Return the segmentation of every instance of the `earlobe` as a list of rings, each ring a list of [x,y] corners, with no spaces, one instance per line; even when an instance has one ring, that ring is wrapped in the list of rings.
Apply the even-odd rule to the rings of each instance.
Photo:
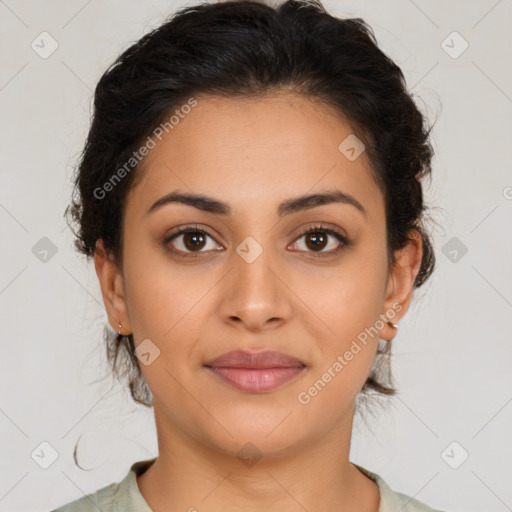
[[[96,272],[99,280],[103,299],[110,326],[116,331],[119,331],[119,324],[123,325],[123,331],[131,330],[127,310],[124,288],[124,284],[123,277],[117,264],[114,259],[113,255],[106,250],[102,239],[98,239],[96,243],[94,259]]]
[[[414,282],[421,266],[423,252],[421,234],[416,230],[412,230],[409,234],[410,239],[404,247],[395,253],[396,262],[392,269],[389,277],[383,314],[394,324],[398,324],[400,319],[404,317],[410,305],[414,288]],[[396,327],[386,324],[381,333],[381,339],[391,340],[396,334]]]

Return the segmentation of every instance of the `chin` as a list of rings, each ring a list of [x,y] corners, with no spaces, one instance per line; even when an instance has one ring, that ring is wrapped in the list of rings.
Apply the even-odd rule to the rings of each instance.
[[[205,432],[207,444],[226,455],[232,457],[235,453],[238,458],[246,456],[251,457],[277,457],[286,455],[300,446],[307,444],[309,437],[313,438],[315,434],[308,435],[304,427],[298,427],[297,421],[290,421],[294,414],[290,414],[288,418],[285,417],[291,410],[285,415],[282,408],[274,414],[267,412],[265,416],[245,415],[232,417],[229,415],[215,416],[218,422],[227,429],[212,427],[217,422],[212,422],[209,434]]]

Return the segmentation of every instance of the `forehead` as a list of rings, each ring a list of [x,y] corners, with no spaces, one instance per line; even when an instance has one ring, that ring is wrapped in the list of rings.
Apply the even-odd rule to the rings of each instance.
[[[346,120],[322,103],[294,93],[283,93],[255,98],[225,98],[213,96],[198,96],[196,105],[164,134],[141,163],[142,168],[137,169],[137,183],[129,193],[127,209],[134,210],[133,214],[144,215],[153,202],[165,194],[176,191],[213,196],[231,204],[234,214],[243,214],[245,210],[257,208],[259,213],[290,197],[313,193],[317,190],[340,190],[355,197],[363,203],[370,216],[383,216],[383,198],[372,176],[369,160],[364,151],[354,160],[349,160],[339,146],[349,137],[354,137],[354,130]]]

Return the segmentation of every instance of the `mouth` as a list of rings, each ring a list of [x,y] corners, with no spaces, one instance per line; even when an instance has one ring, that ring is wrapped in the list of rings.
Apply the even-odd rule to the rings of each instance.
[[[306,365],[299,360],[280,352],[273,351],[257,352],[235,351],[223,355],[211,361],[207,362],[204,366],[215,375],[227,383],[240,390],[251,392],[262,392],[271,391],[283,385],[293,379],[306,369]]]

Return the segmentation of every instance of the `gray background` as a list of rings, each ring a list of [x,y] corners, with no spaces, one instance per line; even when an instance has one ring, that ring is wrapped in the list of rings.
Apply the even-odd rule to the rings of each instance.
[[[355,425],[351,460],[381,475],[393,488],[447,511],[512,511],[512,445],[510,435],[512,419],[512,271],[511,89],[512,1],[325,1],[324,5],[335,16],[362,17],[374,28],[380,47],[400,65],[421,109],[432,119],[438,118],[432,137],[436,153],[433,184],[425,189],[428,203],[435,206],[433,232],[438,265],[432,280],[418,294],[395,339],[394,371],[400,394],[365,423],[358,417]],[[123,478],[132,462],[157,455],[152,411],[135,405],[122,387],[113,386],[106,366],[101,332],[106,318],[93,265],[75,252],[62,214],[70,198],[72,169],[87,134],[92,90],[103,72],[120,52],[183,5],[196,2],[150,1],[0,1],[1,44],[0,95],[2,152],[0,202],[2,252],[0,286],[2,340],[0,424],[1,452],[0,511],[45,511]],[[39,35],[46,30],[59,45],[55,52],[43,59],[40,53],[51,49],[51,39]],[[78,457],[89,472],[76,468],[71,452],[79,436]],[[49,245],[46,236],[55,247],[56,254],[40,252]],[[50,462],[53,449],[59,457],[45,470],[40,466]],[[461,55],[465,39],[469,46]]]

